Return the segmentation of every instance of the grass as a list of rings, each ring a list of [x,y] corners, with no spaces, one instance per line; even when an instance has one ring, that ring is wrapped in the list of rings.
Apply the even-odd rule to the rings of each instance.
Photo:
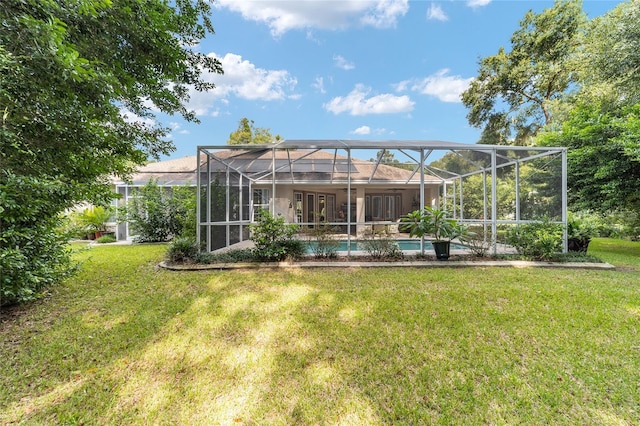
[[[96,246],[77,255],[84,263],[81,274],[53,290],[50,296],[34,304],[3,312],[0,318],[0,424],[491,424],[639,424],[640,391],[640,244],[596,239],[589,251],[606,261],[621,264],[620,271],[485,268],[481,269],[336,269],[332,270],[168,272],[157,268],[166,246]]]

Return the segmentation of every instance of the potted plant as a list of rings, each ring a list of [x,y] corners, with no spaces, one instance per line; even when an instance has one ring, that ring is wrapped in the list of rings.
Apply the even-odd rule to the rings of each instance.
[[[112,214],[111,208],[99,206],[95,206],[84,209],[82,213],[79,214],[79,219],[86,228],[89,233],[89,239],[100,238],[105,231],[106,233],[106,225]]]
[[[596,229],[595,225],[585,218],[570,212],[569,211],[567,225],[567,247],[569,251],[586,253],[591,239],[596,235]]]
[[[404,216],[401,220],[404,224],[403,229],[409,231],[411,237],[417,237],[422,238],[426,235],[433,235],[433,239],[432,244],[438,260],[448,260],[450,253],[450,244],[451,240],[465,235],[467,230],[465,226],[458,223],[456,220],[447,218],[447,212],[438,208],[425,207],[423,210],[416,210]]]

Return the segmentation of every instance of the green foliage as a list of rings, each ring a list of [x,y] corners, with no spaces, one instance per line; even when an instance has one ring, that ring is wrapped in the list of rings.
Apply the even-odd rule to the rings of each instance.
[[[251,238],[255,245],[254,253],[257,260],[266,261],[280,261],[290,257],[298,257],[304,254],[304,246],[301,240],[294,239],[294,235],[298,232],[298,226],[293,224],[285,224],[284,217],[274,217],[267,209],[259,209],[256,213],[256,223],[250,225]]]
[[[462,101],[469,110],[467,117],[471,125],[483,128],[482,142],[496,144],[530,144],[530,138],[543,126],[552,122],[551,107],[553,102],[563,96],[570,87],[575,78],[572,72],[572,56],[580,44],[580,36],[586,24],[586,16],[578,0],[558,0],[553,7],[536,14],[529,10],[520,23],[520,27],[511,36],[511,50],[507,51],[501,46],[497,54],[480,59],[478,75],[462,95]]]
[[[614,211],[602,216],[593,214],[590,214],[588,219],[594,222],[597,230],[597,235],[601,237],[622,238],[629,238],[633,240],[640,240],[640,214],[635,211]]]
[[[64,236],[68,239],[81,239],[86,238],[89,231],[86,226],[80,218],[81,212],[73,210],[67,214],[61,214],[60,217],[61,222],[57,232]]]
[[[596,104],[584,104],[576,106],[562,126],[561,131],[547,132],[539,136],[538,141],[541,145],[568,147],[568,194],[570,207],[575,210],[588,210],[604,213],[617,210],[640,210],[640,103],[632,106],[614,110],[607,110]]]
[[[432,235],[436,241],[448,241],[465,235],[467,231],[467,226],[458,223],[455,219],[447,219],[447,211],[432,207],[426,207],[423,209],[414,211],[409,213],[401,219],[402,225],[402,229],[409,232],[411,237],[416,237],[421,238],[427,235]]]
[[[96,239],[96,242],[101,244],[108,243],[112,243],[117,241],[117,239],[112,235],[104,235]]]
[[[239,122],[237,130],[231,133],[227,142],[228,145],[264,144],[274,143],[282,138],[278,135],[274,136],[270,133],[270,129],[257,127],[254,126],[254,121],[243,117]]]
[[[152,180],[138,190],[121,213],[123,217],[121,219],[129,222],[130,232],[135,235],[135,242],[159,242],[168,241],[179,235],[191,238],[195,238],[195,193],[192,188],[184,187],[169,188],[158,185],[156,181]]]
[[[592,238],[598,236],[598,232],[597,229],[599,220],[594,215],[586,213],[577,213],[569,212],[567,222],[568,238]]]
[[[66,236],[58,232],[62,220],[60,215],[50,216],[50,210],[57,207],[58,197],[64,196],[65,188],[36,178],[17,176],[7,171],[1,171],[0,179],[0,306],[32,300],[41,295],[47,287],[57,283],[74,272]]]
[[[437,169],[442,170],[456,174],[464,174],[477,171],[483,168],[491,168],[490,156],[485,153],[474,151],[464,151],[462,152],[449,152],[441,158],[430,163],[430,167]]]
[[[510,228],[507,234],[507,242],[516,249],[519,254],[537,260],[548,260],[552,259],[553,255],[562,251],[562,237],[563,235],[562,226],[558,224],[553,224],[548,221],[524,224]]]
[[[107,205],[113,196],[110,184],[111,176],[125,178],[150,158],[171,152],[173,145],[166,138],[170,129],[142,123],[154,121],[154,111],[182,115],[186,120],[197,121],[195,114],[184,107],[192,90],[201,91],[213,89],[214,85],[202,79],[204,73],[222,73],[221,62],[192,47],[213,30],[209,17],[212,6],[203,0],[149,0],[142,2],[123,0],[30,1],[2,0],[0,7],[0,170],[8,172],[0,178],[0,185],[8,184],[9,175],[22,176],[32,189],[24,205],[47,206],[35,215],[9,217],[20,210],[4,203],[11,201],[4,196],[1,204],[3,221],[14,225],[3,225],[3,233],[15,233],[15,237],[3,237],[1,248],[5,261],[12,257],[14,264],[3,265],[2,280],[13,288],[39,288],[58,279],[66,262],[64,248],[53,240],[46,244],[41,235],[50,235],[59,215],[86,200],[96,205]],[[25,272],[18,273],[20,263]]]
[[[112,209],[109,207],[97,206],[93,206],[84,209],[77,217],[80,223],[84,226],[87,231],[106,231],[106,225],[113,213]]]
[[[255,261],[255,257],[253,249],[234,249],[226,251],[219,253],[200,253],[200,255],[207,254],[211,256],[208,263],[229,263],[250,262]],[[204,263],[201,258],[200,263]]]
[[[640,9],[637,0],[618,3],[615,8],[603,15],[592,20],[588,28],[587,36],[578,60],[580,77],[584,84],[581,91],[598,98],[604,93],[617,103],[626,104],[632,104],[640,101],[640,69],[638,65],[640,61]]]
[[[340,244],[338,240],[334,238],[335,228],[325,223],[316,223],[313,228],[308,230],[312,238],[313,244],[310,245],[315,258],[336,258],[338,249]]]
[[[171,242],[167,250],[167,259],[172,262],[186,262],[195,260],[199,251],[197,243],[192,237],[178,237]]]
[[[474,255],[478,257],[486,257],[491,246],[491,234],[490,230],[486,230],[481,227],[476,227],[478,228],[471,230],[471,228],[461,240],[464,244],[470,251]]]
[[[196,236],[197,222],[196,218],[197,210],[197,198],[195,188],[186,185],[178,187],[172,187],[171,191],[172,199],[171,206],[173,219],[176,223],[176,228],[179,236],[191,238],[195,240]]]
[[[385,229],[380,232],[371,232],[363,234],[363,240],[359,243],[370,256],[375,259],[389,259],[398,260],[404,258],[404,255],[402,251],[399,247],[394,237]]]

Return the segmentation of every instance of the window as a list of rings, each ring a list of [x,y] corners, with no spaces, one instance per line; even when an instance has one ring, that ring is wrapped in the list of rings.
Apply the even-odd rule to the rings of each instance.
[[[303,221],[303,194],[298,192],[297,192],[293,194],[295,195],[294,196],[295,218],[294,219],[296,223],[302,223]]]
[[[261,207],[269,210],[270,194],[269,189],[253,189],[253,203],[254,207]]]
[[[264,209],[269,210],[270,204],[270,193],[269,189],[257,189],[253,188],[253,202],[252,217],[252,221],[255,220],[255,212],[260,208]]]
[[[386,195],[384,196],[385,204],[384,219],[387,220],[395,220],[394,198],[396,198],[392,195]]]
[[[330,221],[334,221],[335,219],[335,208],[336,210],[335,201],[335,195],[329,194],[326,197],[326,213],[327,215],[326,220]]]
[[[383,219],[382,208],[382,195],[375,195],[373,196],[372,197],[372,220],[381,220]]]

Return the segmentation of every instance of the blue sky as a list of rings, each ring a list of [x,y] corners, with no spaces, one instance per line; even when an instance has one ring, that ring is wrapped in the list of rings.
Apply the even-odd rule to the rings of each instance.
[[[158,120],[173,129],[171,136],[177,149],[172,155],[163,159],[195,155],[197,145],[220,145],[225,143],[243,116],[255,121],[255,126],[267,128],[286,139],[418,139],[476,143],[481,132],[467,124],[466,111],[458,97],[476,74],[478,58],[495,54],[501,45],[509,49],[509,40],[527,10],[538,12],[553,5],[553,1],[521,1],[471,0],[467,1],[347,0],[253,0],[216,0],[212,20],[216,32],[196,47],[202,52],[219,57],[226,75],[205,75],[218,87],[209,93],[194,93],[188,106],[197,112],[201,124],[188,123],[175,116],[158,115]],[[601,15],[620,2],[611,0],[587,1],[583,7],[591,18]]]

